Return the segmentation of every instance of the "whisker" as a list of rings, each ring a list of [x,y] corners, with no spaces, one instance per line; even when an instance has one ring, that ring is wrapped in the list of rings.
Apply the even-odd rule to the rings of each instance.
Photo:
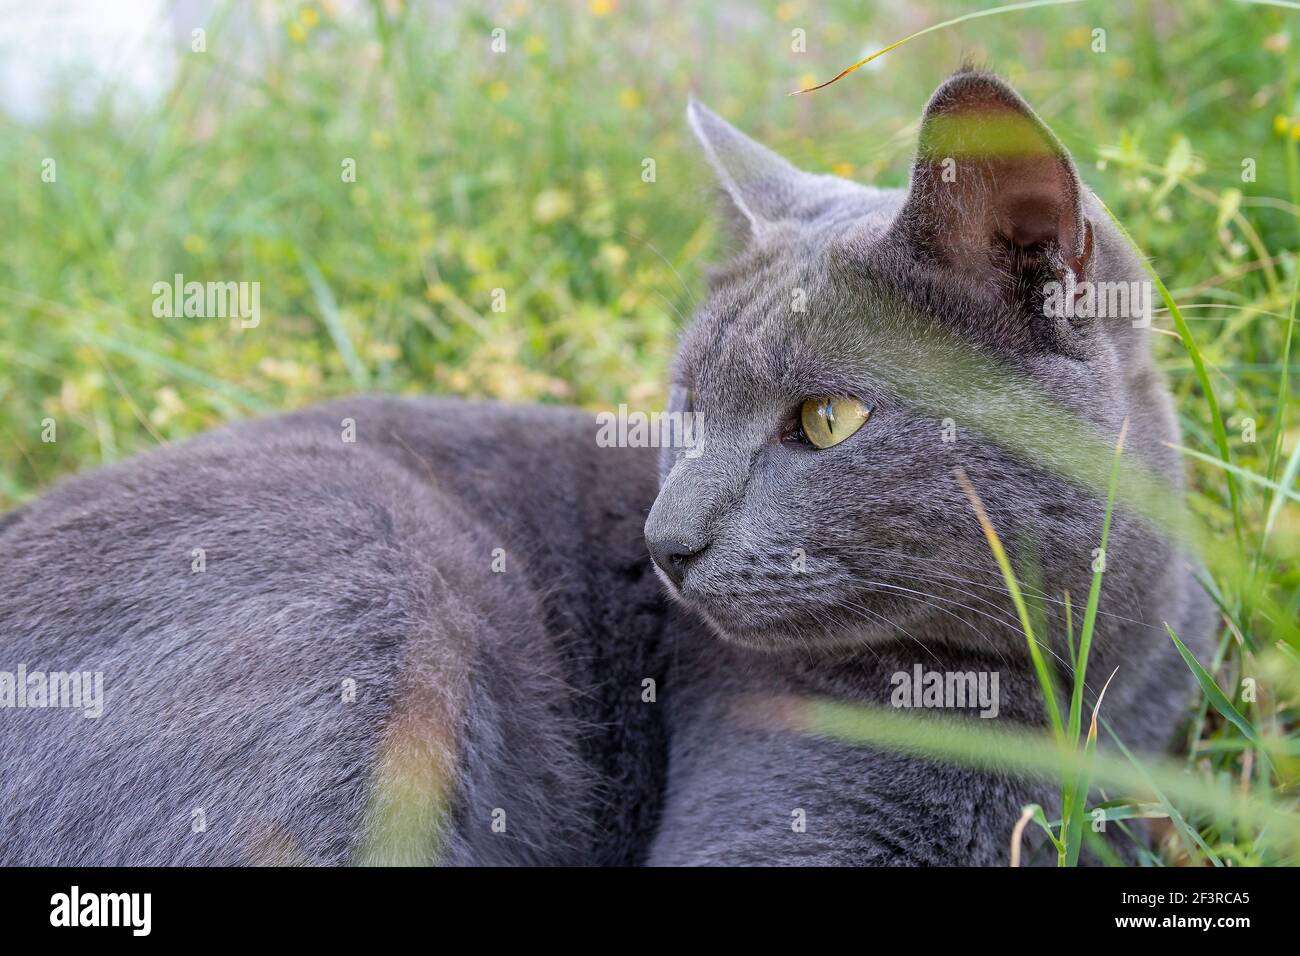
[[[848,550],[852,553],[874,555],[920,564],[942,565],[946,568],[956,568],[982,574],[997,582],[1002,580],[1000,571],[994,565],[982,566],[942,559],[925,557],[884,548],[856,547]],[[1022,591],[1044,597],[1048,597],[1048,593],[1028,582],[1020,582]],[[971,579],[963,579],[973,583],[977,583]]]
[[[970,629],[982,640],[989,644],[991,648],[1005,664],[1010,665],[1001,653],[996,644],[990,637],[982,632],[972,623],[945,608],[923,600],[920,603],[942,613],[946,614]],[[849,609],[860,608],[862,606],[853,602],[846,602]],[[927,647],[927,651],[939,663],[939,658]],[[918,600],[914,595],[906,594],[902,596]]]
[[[864,554],[877,554],[894,559],[942,564],[952,564],[959,567],[968,567],[956,562],[948,562],[935,559],[927,559],[886,549],[868,548],[853,549],[853,553]],[[990,571],[989,575],[999,583],[982,582],[959,576],[952,576],[947,579],[1009,595],[1009,591],[1001,579],[1000,572]],[[1098,608],[1098,615],[1163,633],[1163,628],[1145,621],[1110,611]],[[1024,582],[1020,582],[1021,591],[1043,602],[1064,607],[1065,601]],[[899,571],[883,571],[876,569],[873,573],[901,574]],[[921,578],[920,572],[907,572],[916,574]]]

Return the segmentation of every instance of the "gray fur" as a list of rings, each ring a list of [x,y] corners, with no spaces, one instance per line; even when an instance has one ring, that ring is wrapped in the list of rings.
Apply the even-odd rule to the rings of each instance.
[[[1141,332],[1121,323],[1044,321],[1033,292],[1048,277],[1138,278],[1142,274],[1051,134],[1007,87],[979,73],[961,73],[937,93],[927,116],[964,112],[974,104],[1027,118],[1035,148],[1013,178],[997,162],[965,164],[961,190],[945,191],[928,124],[908,194],[800,172],[696,104],[689,119],[721,179],[740,248],[682,341],[673,380],[704,417],[704,455],[661,457],[658,499],[650,450],[597,448],[593,419],[579,412],[366,396],[222,430],[70,482],[0,520],[0,669],[104,671],[104,716],[92,721],[69,709],[0,709],[0,863],[962,863],[1004,863],[1011,827],[1025,802],[1052,803],[1044,783],[985,775],[809,737],[790,726],[802,700],[888,703],[891,674],[913,667],[1001,673],[1001,720],[1037,725],[1042,707],[1005,594],[953,467],[964,468],[1021,568],[1033,549],[1048,596],[1068,588],[1081,606],[1103,513],[1098,496],[984,435],[959,407],[960,441],[937,442],[948,390],[919,373],[933,357],[956,356],[979,385],[983,410],[1022,407],[1045,396],[1085,421],[1107,445],[1129,417],[1128,451],[1180,493],[1174,417]],[[1105,712],[1132,746],[1150,751],[1166,744],[1191,686],[1160,625],[1168,620],[1194,649],[1204,646],[1211,617],[1184,555],[1135,515],[1116,514],[1089,685],[1119,666]],[[783,439],[800,400],[826,392],[859,395],[874,411],[859,435],[820,453]],[[644,551],[642,524],[653,553],[698,552],[663,590]],[[1045,604],[1052,634],[1062,633],[1060,604]],[[806,551],[808,574],[790,573],[793,549]],[[658,703],[643,701],[644,679],[657,681]],[[356,420],[356,443],[342,441],[343,419]],[[205,548],[206,570],[192,571],[192,549]],[[791,312],[792,291],[803,290],[808,310]],[[356,702],[342,700],[343,680],[356,681]],[[505,549],[505,573],[492,571],[495,548]],[[1052,432],[1029,416],[1017,428]]]
[[[1104,497],[986,437],[974,409],[953,400],[956,381],[926,382],[937,352],[949,353],[977,384],[984,410],[1015,415],[1018,428],[1052,441],[1053,419],[1032,414],[1042,398],[1069,410],[1108,447],[1128,417],[1127,455],[1159,475],[1174,502],[1181,495],[1180,463],[1164,442],[1178,439],[1169,397],[1149,358],[1145,332],[1124,319],[1060,322],[1045,318],[1033,291],[1052,279],[1137,280],[1146,275],[1049,131],[1011,89],[987,74],[963,70],[938,91],[927,110],[910,191],[881,190],[799,172],[754,144],[697,103],[687,110],[735,213],[743,209],[738,250],[685,335],[674,366],[674,396],[703,418],[703,455],[663,454],[660,492],[645,529],[652,553],[679,555],[664,584],[684,608],[705,618],[718,643],[693,642],[670,680],[671,765],[668,797],[654,863],[1005,863],[1014,822],[1025,802],[1053,805],[1051,788],[809,738],[789,728],[790,707],[811,696],[889,705],[892,675],[920,663],[930,670],[1000,672],[1003,722],[1042,724],[1043,706],[1012,606],[955,469],[966,472],[1023,576],[1035,556],[1058,671],[1069,681],[1061,595],[1073,595],[1077,635],[1102,523]],[[1114,517],[1086,698],[1089,709],[1106,677],[1118,666],[1103,712],[1130,746],[1153,751],[1169,742],[1193,686],[1163,627],[1167,621],[1195,648],[1205,648],[1212,617],[1188,559],[1147,522],[1122,509]],[[1029,140],[1010,168],[1001,158],[960,153],[953,185],[936,175],[943,157],[927,151],[937,116],[973,117],[974,131],[992,108]],[[866,401],[874,413],[857,434],[824,451],[788,439],[802,399],[822,394],[848,394]],[[961,428],[956,443],[941,442],[944,416]],[[793,831],[792,812],[806,812],[807,832]],[[799,553],[807,555],[804,573],[791,571]],[[806,310],[790,308],[797,289]]]
[[[593,418],[571,411],[363,397],[220,431],[65,484],[15,515],[0,535],[1,669],[104,671],[104,716],[92,721],[71,710],[0,709],[0,862],[11,864],[338,863],[365,861],[469,863],[633,863],[641,859],[655,810],[664,741],[658,709],[641,702],[641,680],[654,674],[662,607],[639,535],[653,487],[653,459],[636,449],[597,449]],[[423,839],[366,853],[384,737],[412,711],[420,717],[408,760],[449,769],[446,793],[403,802]],[[206,571],[192,573],[191,549],[206,548]],[[342,679],[356,680],[356,703],[342,703]],[[356,444],[340,440],[345,417],[356,420]],[[491,571],[494,548],[505,549],[505,573]],[[506,810],[505,834],[490,829],[496,808]],[[207,830],[191,832],[195,809],[202,809]]]

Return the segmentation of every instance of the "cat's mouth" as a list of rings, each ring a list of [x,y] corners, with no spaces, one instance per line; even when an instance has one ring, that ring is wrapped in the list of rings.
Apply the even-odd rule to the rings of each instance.
[[[714,595],[703,595],[695,588],[673,579],[656,563],[652,562],[655,573],[671,597],[680,604],[693,612],[706,623],[716,636],[728,642],[756,648],[770,647],[774,644],[773,623],[755,624],[744,620],[736,614],[731,602]]]
[[[840,649],[868,644],[882,636],[878,628],[864,627],[861,618],[843,615],[835,604],[830,603],[809,607],[806,603],[769,594],[759,595],[705,592],[687,580],[681,587],[656,567],[656,572],[672,597],[702,620],[717,637],[726,642],[750,649],[772,652]]]

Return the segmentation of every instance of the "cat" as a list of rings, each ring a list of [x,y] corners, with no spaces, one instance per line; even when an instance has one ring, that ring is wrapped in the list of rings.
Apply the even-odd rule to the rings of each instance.
[[[1043,700],[961,478],[969,482],[1031,584],[1060,658],[1060,591],[1086,594],[1105,495],[995,441],[984,409],[1049,397],[1111,443],[1127,417],[1127,450],[1179,490],[1175,420],[1140,329],[1043,315],[1035,297],[1049,281],[1136,280],[1141,268],[1083,187],[1058,142],[1011,89],[991,75],[966,70],[939,88],[927,109],[909,191],[884,190],[800,172],[693,102],[687,117],[717,175],[740,248],[683,338],[674,366],[671,411],[700,414],[703,445],[692,449],[602,448],[593,416],[578,411],[368,396],[229,427],[66,483],[0,520],[0,672],[103,673],[102,716],[65,708],[0,706],[0,863],[153,864],[990,864],[1007,862],[1011,830],[1025,802],[1052,806],[1048,782],[966,770],[808,734],[798,721],[808,701],[890,704],[898,675],[915,669],[998,674],[998,720],[1040,725]],[[1212,619],[1186,557],[1144,520],[1121,509],[1114,517],[1089,681],[1119,664],[1104,710],[1130,746],[1153,752],[1166,744],[1192,687],[1159,622],[1202,649]],[[926,363],[945,355],[979,388],[938,417],[959,379]],[[990,114],[1012,143],[1009,158],[979,150]],[[1019,429],[1061,437],[1060,417],[1038,424],[1012,415]]]
[[[4,519],[0,532],[0,671],[103,673],[102,715],[94,719],[73,708],[0,707],[0,864],[529,864],[634,864],[644,861],[664,776],[666,726],[644,683],[661,677],[660,642],[666,607],[640,535],[656,481],[653,449],[599,447],[594,416],[574,410],[367,396],[229,427],[65,483]]]
[[[1200,654],[1207,648],[1214,615],[1191,560],[1149,516],[1118,508],[1104,555],[1098,553],[1112,448],[1125,428],[1124,457],[1154,482],[1164,505],[1181,499],[1182,479],[1171,400],[1150,358],[1144,316],[1089,316],[1090,289],[1145,280],[1141,263],[1080,179],[1065,148],[1017,93],[992,73],[966,67],[938,88],[924,111],[908,190],[879,189],[800,171],[693,101],[687,118],[715,172],[737,250],[684,335],[672,370],[672,409],[700,417],[703,452],[663,451],[660,490],[644,530],[659,575],[686,615],[705,621],[716,640],[678,642],[667,687],[670,757],[666,803],[649,862],[656,864],[755,864],[1006,865],[1017,818],[1030,802],[1059,814],[1050,782],[954,767],[809,734],[810,701],[888,707],[917,701],[898,687],[924,671],[998,678],[997,725],[1044,726],[1044,701],[1017,617],[974,507],[973,492],[1039,604],[1044,652],[1069,687],[1063,592],[1074,595],[1074,636],[1098,558],[1105,560],[1100,607],[1087,672],[1086,715],[1113,670],[1101,713],[1130,748],[1155,753],[1170,743],[1194,684],[1164,629],[1165,621]]]

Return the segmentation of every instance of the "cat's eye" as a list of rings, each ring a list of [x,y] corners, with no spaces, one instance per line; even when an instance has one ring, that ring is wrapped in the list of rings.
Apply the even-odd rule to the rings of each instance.
[[[800,413],[800,425],[803,437],[816,448],[823,449],[839,444],[859,430],[869,417],[870,411],[863,403],[846,396],[820,396],[803,401]]]

